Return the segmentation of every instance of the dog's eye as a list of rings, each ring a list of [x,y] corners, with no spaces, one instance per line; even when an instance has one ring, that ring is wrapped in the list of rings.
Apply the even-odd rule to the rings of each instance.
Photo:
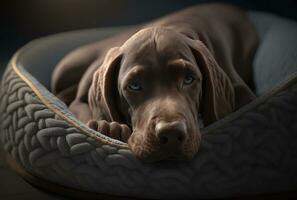
[[[140,91],[142,88],[140,83],[136,81],[134,82],[133,82],[129,84],[128,85],[128,89],[132,90],[133,91]]]
[[[184,85],[190,85],[192,82],[193,84],[193,82],[195,79],[193,76],[188,74],[188,75],[185,76],[183,82]]]

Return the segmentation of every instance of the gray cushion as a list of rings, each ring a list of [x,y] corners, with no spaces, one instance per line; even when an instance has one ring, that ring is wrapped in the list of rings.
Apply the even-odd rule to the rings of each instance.
[[[260,45],[255,56],[254,63],[254,78],[256,89],[256,93],[260,95],[269,90],[274,86],[285,80],[289,75],[297,71],[297,24],[296,22],[281,18],[274,15],[270,15],[266,13],[252,12],[250,16],[259,34],[260,40]]]

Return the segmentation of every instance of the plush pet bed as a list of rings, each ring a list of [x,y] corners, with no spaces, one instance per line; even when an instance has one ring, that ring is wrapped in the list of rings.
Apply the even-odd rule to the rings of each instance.
[[[233,197],[294,191],[297,187],[297,41],[297,23],[268,14],[253,12],[250,16],[260,36],[260,44],[254,60],[254,69],[255,91],[258,95],[257,99],[221,120],[202,130],[203,136],[200,151],[194,159],[188,162],[174,161],[164,161],[156,163],[143,163],[135,158],[125,143],[107,137],[90,129],[74,117],[68,110],[66,106],[48,91],[52,71],[57,62],[68,52],[76,47],[99,39],[121,30],[121,28],[98,29],[70,32],[38,39],[28,44],[15,54],[11,60],[1,81],[1,141],[11,166],[31,183],[48,190],[79,197],[126,197],[159,199],[164,198],[212,198]]]

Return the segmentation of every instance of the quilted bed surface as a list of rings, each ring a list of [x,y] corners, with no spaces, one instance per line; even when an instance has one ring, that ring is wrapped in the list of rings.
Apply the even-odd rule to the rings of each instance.
[[[144,163],[136,159],[124,143],[110,139],[94,131],[89,130],[81,123],[76,120],[62,103],[46,90],[48,83],[46,78],[42,80],[41,69],[42,59],[38,60],[29,56],[35,51],[41,53],[48,48],[33,48],[38,43],[42,43],[42,39],[22,49],[11,61],[2,79],[0,96],[1,100],[0,112],[1,116],[1,141],[6,152],[30,173],[34,175],[61,185],[87,191],[107,194],[148,198],[196,198],[227,197],[291,190],[297,187],[297,82],[296,73],[291,75],[289,79],[278,77],[269,85],[262,84],[265,77],[262,71],[265,63],[272,65],[267,61],[261,61],[260,56],[266,55],[264,46],[267,36],[272,37],[271,28],[266,29],[264,24],[279,18],[259,13],[252,13],[250,18],[259,20],[258,28],[263,41],[256,56],[255,65],[263,65],[263,68],[255,69],[258,75],[255,79],[259,84],[257,90],[260,95],[269,88],[276,87],[270,92],[266,93],[250,104],[220,121],[203,130],[203,137],[201,150],[193,160],[188,162],[171,162],[167,161],[152,164]],[[73,44],[69,49],[60,50],[60,56],[54,56],[51,62],[51,66],[60,57],[77,44]],[[292,47],[290,53],[296,56],[296,49]],[[276,80],[284,82],[275,87]],[[25,71],[31,62],[33,68]],[[289,74],[295,69],[289,69],[285,75]],[[280,66],[288,66],[286,62]],[[52,72],[49,67],[48,73]],[[25,60],[26,56],[31,58]]]

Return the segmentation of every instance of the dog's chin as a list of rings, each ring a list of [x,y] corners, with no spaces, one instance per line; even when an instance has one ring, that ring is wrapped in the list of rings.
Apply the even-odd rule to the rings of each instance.
[[[130,146],[132,152],[136,157],[144,162],[156,162],[166,160],[172,160],[187,161],[192,160],[197,153],[200,145],[200,137],[194,137],[190,138],[186,141],[181,149],[177,150],[167,151],[163,151],[158,144],[159,143],[151,143],[141,139],[143,139],[143,137],[135,137],[131,136],[128,141],[128,145]]]
[[[190,153],[186,154],[164,154],[157,152],[154,154],[150,154],[144,157],[139,158],[144,162],[150,163],[154,162],[167,161],[188,161],[192,160],[194,156],[195,156],[197,152]]]
[[[167,161],[171,160],[178,161],[188,161],[192,160],[198,151],[198,149],[191,152],[183,153],[171,153],[165,152],[165,153],[157,151],[151,152],[149,153],[141,150],[136,153],[135,156],[141,160],[141,161],[149,163],[163,161]]]

